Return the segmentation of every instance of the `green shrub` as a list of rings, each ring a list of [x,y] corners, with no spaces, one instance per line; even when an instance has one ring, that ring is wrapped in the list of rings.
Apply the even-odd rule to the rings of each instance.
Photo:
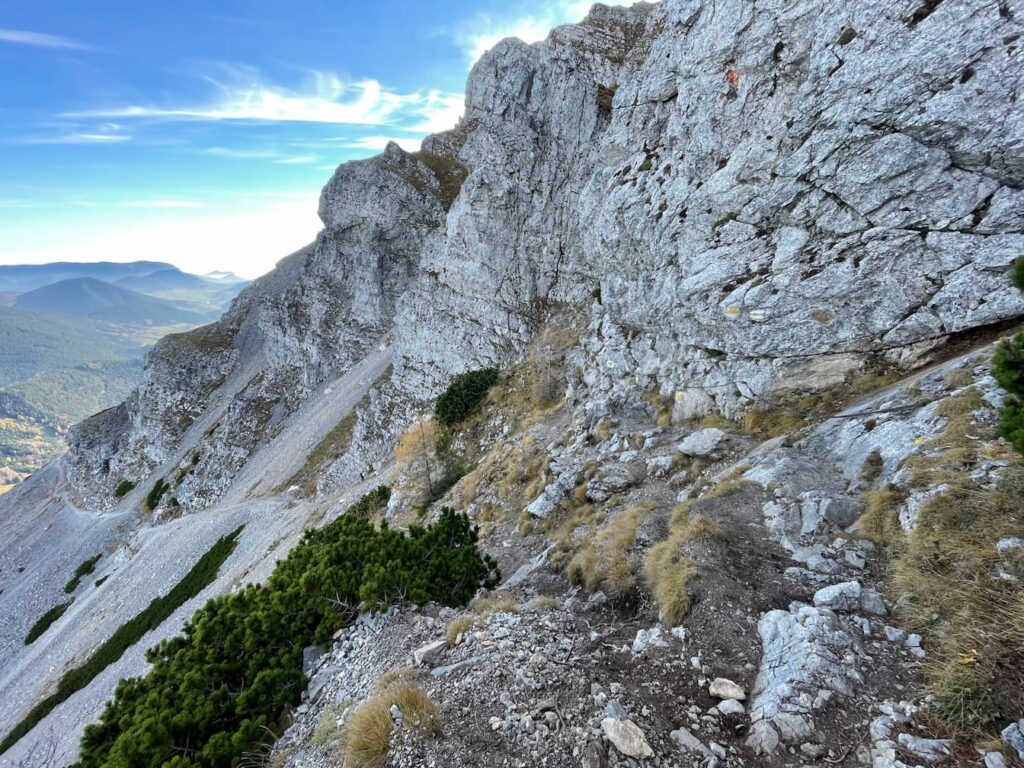
[[[136,486],[132,481],[125,479],[118,484],[114,492],[115,498],[122,498]]]
[[[24,645],[29,645],[39,637],[55,622],[64,614],[71,605],[73,600],[68,601],[57,605],[50,609],[40,617],[30,629],[24,640]]]
[[[1016,397],[1009,396],[1000,412],[999,435],[1005,439],[1020,453],[1024,454],[1024,402]]]
[[[309,531],[274,571],[264,586],[249,585],[237,592],[212,599],[187,622],[182,635],[162,642],[146,654],[152,666],[147,677],[121,681],[98,723],[85,729],[78,768],[105,766],[229,766],[280,732],[285,708],[298,704],[307,681],[302,672],[302,648],[327,642],[336,631],[352,621],[359,611],[407,601],[421,604],[432,600],[448,605],[464,605],[480,586],[493,587],[499,578],[495,562],[476,549],[477,532],[466,516],[446,508],[432,527],[412,526],[406,534],[382,525],[377,529],[368,518],[385,506],[389,493],[379,488],[341,517],[320,529]]]
[[[161,498],[170,487],[162,478],[157,480],[153,487],[147,496],[146,501],[146,508],[151,511],[155,509],[159,503]]]
[[[991,366],[993,375],[1000,386],[1012,394],[1019,397],[1024,396],[1024,334],[1017,335],[1001,343],[997,348],[992,360]]]
[[[72,695],[85,687],[107,667],[120,659],[126,649],[138,642],[146,633],[160,625],[182,604],[197,595],[214,580],[220,567],[234,549],[237,538],[242,530],[240,526],[232,533],[218,540],[171,590],[166,596],[154,599],[146,609],[120,627],[106,642],[102,644],[84,664],[67,672],[58,683],[57,690],[34,707],[0,743],[0,754],[4,753],[48,714]],[[61,611],[49,621],[55,621],[71,603],[58,606]],[[26,639],[26,644],[34,638],[30,632],[30,639]],[[37,635],[46,630],[44,626]]]
[[[498,382],[498,370],[491,368],[463,373],[455,376],[445,392],[437,398],[435,413],[441,423],[450,426],[456,425],[474,413],[486,398],[488,390]]]
[[[88,559],[79,565],[72,577],[65,586],[64,591],[69,594],[73,593],[77,588],[83,577],[92,573],[95,569],[96,564],[100,559],[103,554],[98,554],[92,558]]]
[[[1014,262],[1011,269],[1011,280],[1015,287],[1024,292],[1024,255],[1017,258]]]
[[[992,373],[999,385],[1009,393],[1000,414],[999,434],[1014,446],[1018,452],[1024,453],[1024,333],[1021,333],[999,344],[991,362]],[[1011,280],[1018,289],[1024,291],[1024,256],[1016,258],[1011,271]]]

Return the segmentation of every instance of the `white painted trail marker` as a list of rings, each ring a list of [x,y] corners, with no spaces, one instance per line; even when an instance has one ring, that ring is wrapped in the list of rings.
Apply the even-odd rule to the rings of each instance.
[[[752,321],[757,322],[762,322],[766,319],[766,315],[764,310],[754,309],[749,312],[749,316]]]

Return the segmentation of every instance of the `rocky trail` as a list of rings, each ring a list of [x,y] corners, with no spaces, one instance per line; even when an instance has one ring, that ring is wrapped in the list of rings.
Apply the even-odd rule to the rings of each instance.
[[[885,560],[877,546],[854,530],[864,511],[862,465],[869,451],[881,450],[886,465],[874,482],[890,477],[942,424],[933,407],[963,389],[949,386],[952,371],[971,371],[971,385],[994,398],[984,366],[992,349],[986,345],[887,387],[815,426],[759,444],[746,435],[712,428],[691,431],[622,423],[605,440],[553,449],[551,465],[564,468],[596,458],[601,466],[587,487],[599,496],[614,486],[620,508],[646,502],[650,507],[628,546],[639,554],[667,536],[669,510],[676,499],[693,501],[689,512],[713,523],[715,535],[685,545],[697,568],[688,616],[676,627],[660,623],[657,608],[645,599],[621,601],[575,586],[550,561],[552,541],[533,533],[510,560],[507,545],[518,535],[511,524],[498,525],[487,537],[486,546],[515,577],[506,583],[502,605],[463,612],[432,608],[364,617],[311,666],[311,685],[292,725],[274,749],[282,766],[332,766],[345,719],[358,704],[398,678],[420,684],[441,707],[441,732],[429,739],[402,727],[399,712],[388,766],[732,766],[833,765],[912,766],[976,764],[981,756],[933,733],[920,716],[929,640],[902,628],[887,588]],[[665,471],[685,446],[688,458],[709,460],[711,483],[697,491],[685,472]],[[985,766],[1014,765],[992,751]],[[912,396],[916,406],[895,408]],[[985,471],[1000,473],[996,462]]]

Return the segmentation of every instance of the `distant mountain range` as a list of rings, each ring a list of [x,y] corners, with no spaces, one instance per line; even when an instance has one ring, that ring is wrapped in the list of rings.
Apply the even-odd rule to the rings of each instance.
[[[115,284],[92,278],[76,278],[57,282],[18,296],[15,301],[15,308],[75,315],[107,321],[137,325],[170,325],[182,323],[198,325],[211,320],[210,313],[203,314],[179,307],[167,301]],[[130,278],[134,280],[145,280],[148,278]]]
[[[204,276],[186,273],[164,262],[141,261],[129,263],[56,263],[40,265],[0,266],[0,466],[22,473],[31,472],[64,450],[63,433],[70,424],[123,400],[140,379],[144,354],[163,335],[201,325],[218,318],[248,281],[223,271]]]

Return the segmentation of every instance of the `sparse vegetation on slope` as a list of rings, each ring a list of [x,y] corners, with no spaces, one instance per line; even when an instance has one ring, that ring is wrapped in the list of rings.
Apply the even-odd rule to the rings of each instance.
[[[35,623],[30,629],[24,640],[24,645],[29,645],[37,639],[70,608],[73,600],[70,600],[53,607],[44,613]]]
[[[57,690],[35,706],[0,743],[0,754],[5,752],[27,733],[43,718],[72,695],[81,690],[110,665],[119,660],[125,651],[139,641],[148,632],[158,626],[186,601],[196,596],[215,579],[220,567],[234,549],[242,528],[240,527],[232,533],[218,540],[165,596],[156,598],[138,615],[121,626],[107,641],[102,644],[84,664],[66,673],[57,685]],[[63,608],[70,606],[70,601]]]
[[[1003,471],[996,487],[982,486],[971,475],[981,461],[1013,459],[1007,448],[995,441],[994,429],[974,420],[974,413],[985,405],[976,388],[970,387],[940,402],[936,413],[946,419],[945,428],[906,462],[911,489],[933,494],[920,503],[911,530],[906,534],[898,516],[905,507],[905,493],[888,486],[865,493],[867,509],[860,523],[861,532],[886,548],[890,557],[891,580],[894,592],[903,596],[911,627],[926,634],[933,643],[924,672],[933,699],[932,711],[954,732],[980,734],[1003,718],[1014,717],[1024,703],[1024,666],[1024,591],[1018,581],[998,578],[999,558],[996,542],[1024,532],[1024,466],[1012,462]]]
[[[279,562],[265,586],[249,585],[234,594],[219,596],[197,611],[180,636],[160,643],[146,654],[153,667],[147,677],[122,681],[98,724],[88,727],[82,743],[80,768],[119,765],[228,766],[274,738],[286,706],[297,704],[307,682],[302,671],[302,650],[309,645],[325,643],[361,611],[399,602],[465,604],[481,585],[491,587],[498,579],[496,563],[476,550],[476,531],[466,517],[446,508],[433,526],[412,526],[406,534],[369,520],[387,504],[389,490],[378,488],[329,525],[308,532],[285,560]],[[429,712],[412,707],[406,717],[429,721]]]
[[[64,591],[69,594],[73,593],[77,588],[82,579],[93,572],[97,563],[101,558],[103,554],[99,554],[88,559],[79,565],[72,577],[65,586]]]
[[[467,372],[456,376],[445,391],[438,397],[435,412],[440,422],[448,426],[453,426],[463,421],[470,416],[481,406],[487,395],[489,389],[498,382],[498,371],[494,368]]]

